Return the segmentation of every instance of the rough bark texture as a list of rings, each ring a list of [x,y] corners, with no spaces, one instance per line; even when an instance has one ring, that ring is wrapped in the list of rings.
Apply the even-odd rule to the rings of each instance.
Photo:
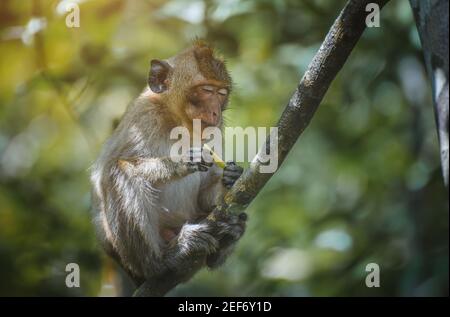
[[[346,5],[334,23],[317,53],[313,59],[281,116],[277,125],[278,129],[278,157],[279,165],[283,162],[291,148],[308,125],[331,83],[346,61],[366,27],[365,20],[367,15],[366,8],[368,3],[377,3],[381,9],[389,0],[370,1],[350,0]],[[220,217],[220,212],[239,212],[247,207],[274,173],[260,173],[259,169],[261,165],[258,161],[254,161],[235,184],[225,198],[224,203],[213,212],[213,217]],[[268,149],[274,141],[269,135],[265,145],[260,149],[259,153],[269,153]]]
[[[431,80],[432,91],[441,155],[442,170],[445,183],[448,187],[449,177],[449,143],[448,134],[449,112],[449,79],[448,75],[449,69],[449,0],[410,0],[416,22],[424,53],[426,67]]]
[[[298,138],[308,125],[331,83],[346,61],[366,27],[365,21],[367,16],[366,7],[368,3],[377,3],[381,9],[389,0],[349,0],[331,28],[320,48],[313,59],[281,116],[277,125],[278,129],[278,161],[280,166]],[[224,202],[213,211],[209,217],[209,221],[216,221],[228,213],[240,213],[247,207],[274,173],[260,173],[261,162],[254,160],[251,165],[238,180],[224,198]],[[135,296],[157,296],[164,295],[166,289],[162,292],[145,283],[136,291]],[[259,151],[257,158],[264,151],[268,154],[270,146],[276,146],[276,140],[269,136],[265,144]]]

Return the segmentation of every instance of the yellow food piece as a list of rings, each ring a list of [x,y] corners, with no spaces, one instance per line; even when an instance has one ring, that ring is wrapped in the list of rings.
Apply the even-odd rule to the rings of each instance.
[[[205,149],[209,151],[216,165],[221,168],[225,168],[225,162],[213,151],[209,145],[205,143],[204,145],[203,145]]]

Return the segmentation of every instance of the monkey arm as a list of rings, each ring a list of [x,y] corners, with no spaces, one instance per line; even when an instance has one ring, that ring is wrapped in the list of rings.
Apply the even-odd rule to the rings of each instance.
[[[175,162],[169,157],[149,158],[132,157],[134,158],[124,158],[118,159],[117,163],[120,170],[121,170],[130,176],[140,176],[155,184],[158,183],[165,183],[172,180],[181,178],[195,172],[207,170],[207,167],[201,162],[196,163],[190,162]]]
[[[198,198],[198,204],[202,212],[209,214],[213,209],[220,201],[223,197],[227,189],[222,185],[222,170],[216,166],[212,166],[209,170],[207,174],[202,177]]]
[[[234,162],[227,162],[223,169],[219,168],[215,165],[210,168],[208,174],[203,178],[198,199],[199,205],[202,210],[209,213],[216,205],[221,203],[222,198],[229,189],[243,173],[243,168],[238,165]]]
[[[223,197],[228,190],[240,176],[244,170],[233,162],[228,162],[223,170],[216,167],[212,167],[209,172],[202,181],[199,198],[199,206],[208,214],[213,210],[216,205],[220,204]],[[214,229],[213,235],[218,239],[219,243],[216,251],[207,255],[206,263],[209,268],[216,268],[225,262],[226,258],[232,253],[236,243],[242,236],[245,230],[245,224],[247,218],[245,212],[238,215],[226,215],[216,222],[210,223]]]

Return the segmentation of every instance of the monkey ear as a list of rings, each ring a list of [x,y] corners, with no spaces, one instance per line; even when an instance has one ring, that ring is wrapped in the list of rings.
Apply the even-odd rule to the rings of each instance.
[[[149,86],[152,91],[156,93],[162,93],[168,89],[167,82],[168,75],[172,67],[166,62],[161,60],[153,59],[155,60],[151,60],[151,64],[148,81]]]

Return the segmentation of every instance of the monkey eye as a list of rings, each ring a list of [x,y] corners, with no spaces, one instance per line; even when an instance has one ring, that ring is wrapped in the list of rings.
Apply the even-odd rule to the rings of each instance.
[[[202,86],[202,90],[207,91],[205,92],[210,92],[210,93],[214,92],[214,87],[210,86]]]
[[[223,88],[221,89],[219,89],[218,92],[220,95],[226,96],[228,93],[227,89]]]

